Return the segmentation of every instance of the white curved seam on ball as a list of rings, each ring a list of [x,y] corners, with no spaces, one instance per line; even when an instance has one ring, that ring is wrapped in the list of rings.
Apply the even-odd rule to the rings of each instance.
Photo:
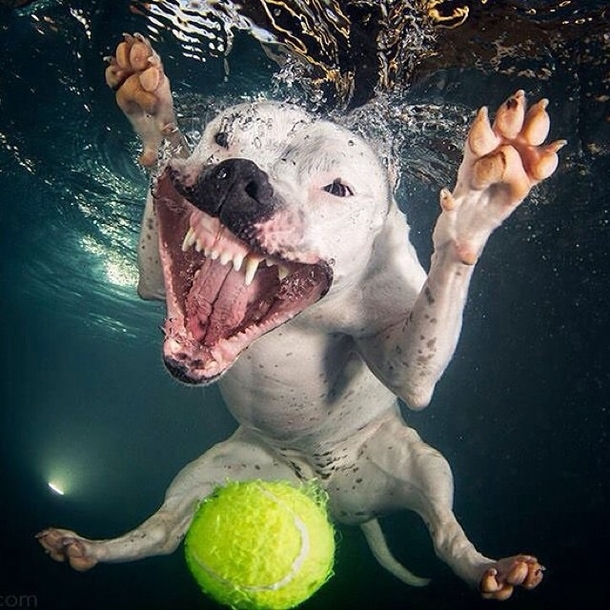
[[[296,574],[300,569],[309,553],[310,545],[309,535],[305,523],[296,515],[292,509],[282,502],[273,494],[259,485],[260,491],[269,497],[281,507],[293,515],[294,524],[300,534],[301,540],[300,552],[294,560],[289,573],[282,579],[272,584],[255,586],[238,584],[222,577],[208,566],[193,552],[197,565],[214,578],[223,584],[238,587],[243,590],[252,592],[269,590],[270,591],[277,590],[289,584]]]

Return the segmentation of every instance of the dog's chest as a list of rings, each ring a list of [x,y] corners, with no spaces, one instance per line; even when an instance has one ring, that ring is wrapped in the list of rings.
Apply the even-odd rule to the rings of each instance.
[[[295,447],[300,443],[319,446],[337,441],[355,432],[373,417],[393,404],[394,396],[374,377],[357,352],[352,338],[341,334],[315,334],[294,330],[290,324],[262,338],[244,353],[220,383],[221,391],[231,413],[243,425],[259,432],[272,442],[284,443]]]

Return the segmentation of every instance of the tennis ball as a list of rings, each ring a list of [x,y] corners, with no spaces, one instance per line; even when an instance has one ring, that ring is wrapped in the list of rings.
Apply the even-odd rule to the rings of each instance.
[[[239,610],[280,610],[293,608],[307,599],[326,582],[332,574],[335,547],[334,530],[328,519],[325,493],[311,483],[298,488],[286,482],[268,482],[257,480],[245,482],[231,482],[217,489],[201,503],[185,538],[185,554],[188,567],[203,591],[220,603]]]

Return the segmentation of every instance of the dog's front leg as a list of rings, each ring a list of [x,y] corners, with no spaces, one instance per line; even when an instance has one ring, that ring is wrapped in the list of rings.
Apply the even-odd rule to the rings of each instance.
[[[147,167],[154,166],[157,162],[160,148],[165,139],[169,145],[168,156],[186,158],[189,154],[187,142],[177,125],[169,78],[165,73],[161,59],[144,36],[125,34],[123,41],[118,44],[114,55],[106,58],[108,64],[105,74],[107,84],[115,91],[117,104],[128,119],[143,145],[143,151],[139,159],[140,163]],[[158,227],[151,193],[149,191],[143,216],[138,247],[138,266],[139,272],[138,293],[142,299],[165,299],[164,281],[158,247]]]
[[[101,562],[125,562],[156,555],[169,554],[175,550],[183,538],[191,522],[199,502],[228,479],[235,480],[257,479],[298,481],[293,469],[286,463],[282,461],[255,437],[240,429],[230,439],[217,445],[182,470],[168,488],[164,502],[157,512],[135,529],[115,539],[95,540],[86,539],[72,531],[58,528],[50,528],[38,533],[37,538],[50,557],[58,561],[68,561],[73,568],[80,571],[88,570]]]
[[[107,84],[115,91],[117,104],[128,119],[141,140],[143,145],[143,152],[139,160],[143,166],[153,166],[157,161],[158,151],[164,139],[171,145],[171,156],[188,157],[188,148],[185,140],[177,125],[169,79],[165,74],[161,60],[146,38],[139,34],[125,34],[122,42],[118,44],[114,56],[107,57],[108,65],[105,74]]]
[[[371,367],[382,380],[412,408],[423,408],[429,403],[435,386],[452,356],[461,330],[462,316],[473,269],[489,236],[520,204],[533,186],[551,175],[558,164],[557,151],[566,143],[561,140],[543,147],[550,125],[545,99],[533,105],[526,114],[524,92],[518,91],[499,108],[493,126],[489,122],[486,109],[480,110],[468,136],[456,185],[452,193],[445,189],[441,193],[441,213],[434,232],[434,252],[428,277],[406,320],[367,340],[363,351]]]

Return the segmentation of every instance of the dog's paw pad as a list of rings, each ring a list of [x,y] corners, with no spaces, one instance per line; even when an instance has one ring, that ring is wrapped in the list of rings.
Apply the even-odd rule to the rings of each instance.
[[[505,101],[497,110],[493,126],[493,130],[502,138],[506,140],[514,140],[520,135],[523,125],[525,114],[525,104],[526,106],[525,93],[523,90],[519,90]]]
[[[500,139],[493,129],[490,123],[487,107],[483,107],[478,112],[469,132],[467,142],[471,152],[476,156],[481,157],[490,153],[499,145]]]
[[[146,39],[140,35],[135,35],[131,40],[131,45],[129,51],[129,61],[132,71],[141,71],[146,69],[149,65],[150,60],[155,56],[155,54],[147,39]]]
[[[550,129],[550,118],[546,110],[549,103],[547,99],[541,99],[530,107],[524,119],[523,127],[520,131],[524,141],[533,146],[540,146],[546,139]]]
[[[86,541],[72,531],[54,528],[50,528],[39,533],[36,537],[45,551],[52,559],[62,562],[67,559],[72,567],[79,571],[84,571],[94,567],[97,563],[97,559],[88,552]]]

